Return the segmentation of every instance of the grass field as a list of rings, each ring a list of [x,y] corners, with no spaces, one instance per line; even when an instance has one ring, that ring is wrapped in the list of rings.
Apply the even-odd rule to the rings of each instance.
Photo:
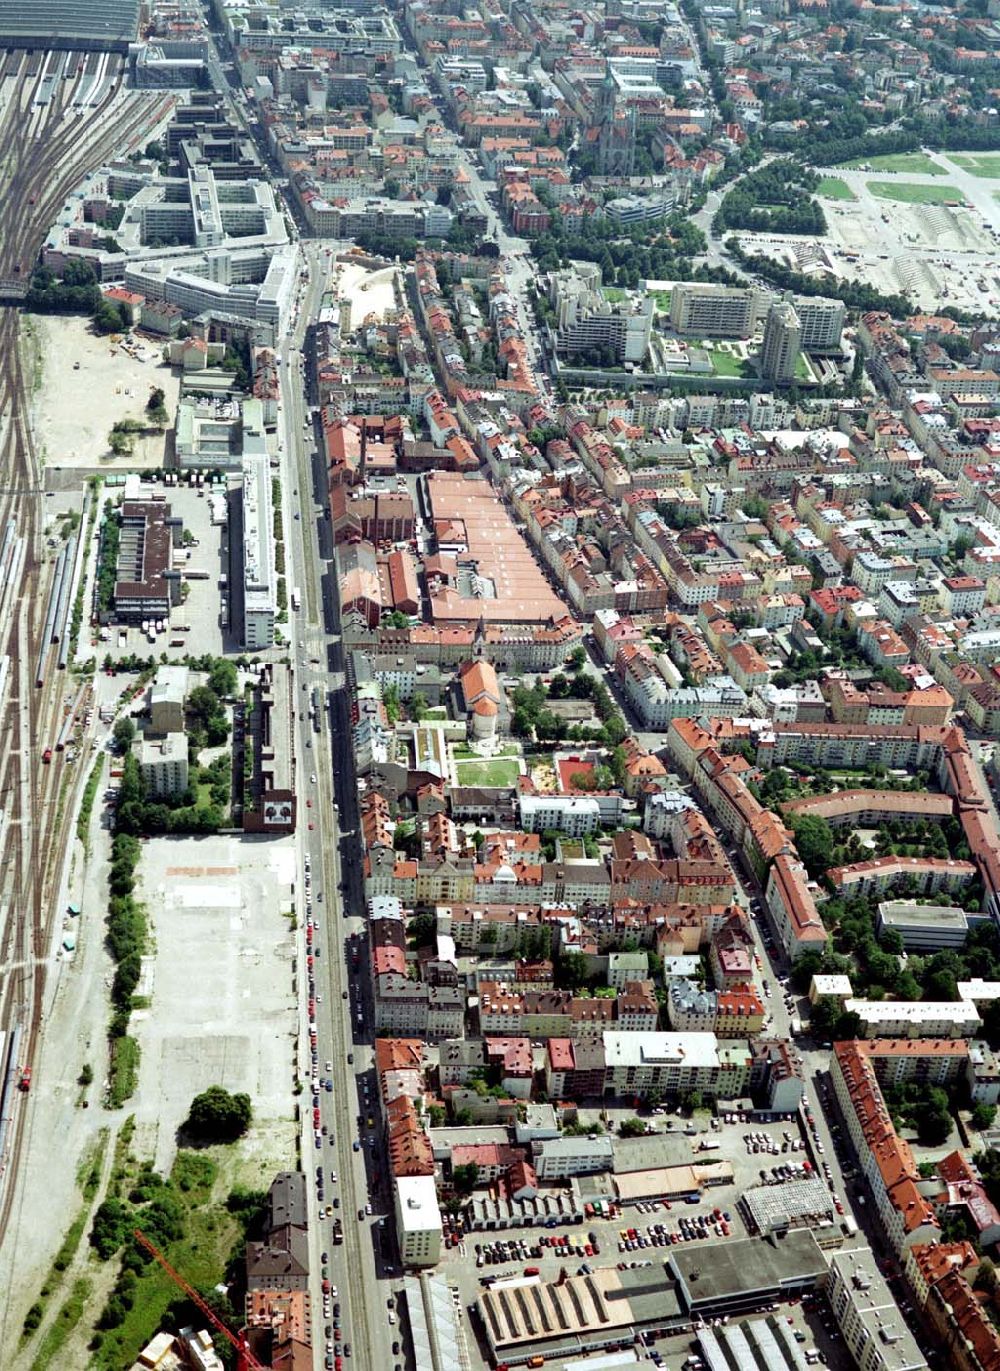
[[[749,363],[736,357],[727,350],[707,348],[716,376],[731,378],[743,378],[755,374]]]
[[[626,291],[622,288],[610,286],[602,286],[602,293],[605,299],[611,303],[618,303],[626,299]]]
[[[977,177],[1000,180],[1000,155],[994,154],[967,154],[948,153],[948,159]]]
[[[856,201],[857,197],[851,188],[840,178],[833,176],[823,176],[820,181],[816,191],[817,195],[834,200]]]
[[[962,203],[962,198],[959,192],[949,185],[942,185],[870,181],[866,184],[869,192],[878,198],[912,204],[940,205],[947,202]]]
[[[801,352],[796,359],[795,368],[795,380],[809,381],[813,379],[812,373],[806,358]]]
[[[456,762],[457,779],[460,785],[467,786],[505,787],[515,785],[520,772],[519,762],[513,758],[496,758],[491,760],[461,761]]]
[[[180,1152],[175,1163],[173,1175],[182,1209],[183,1236],[167,1245],[165,1256],[196,1289],[209,1289],[221,1279],[240,1230],[239,1222],[225,1207],[223,1196],[219,1195],[212,1203],[218,1167],[209,1155]],[[130,1364],[155,1331],[169,1305],[178,1299],[178,1289],[158,1264],[151,1262],[141,1272],[132,1292],[134,1301],[118,1326],[105,1332],[88,1365],[96,1371],[115,1371]]]
[[[672,291],[662,291],[649,292],[654,300],[657,310],[664,313],[668,313],[671,306]]]
[[[860,159],[843,164],[849,169],[857,169],[866,168],[875,171],[904,172],[943,176],[947,174],[945,170],[933,162],[928,155],[922,152],[911,152],[879,156],[869,159]]]

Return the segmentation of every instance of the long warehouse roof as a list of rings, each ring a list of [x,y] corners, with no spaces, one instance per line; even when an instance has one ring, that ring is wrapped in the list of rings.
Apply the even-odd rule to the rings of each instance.
[[[126,43],[135,41],[138,29],[140,0],[30,0],[0,0],[0,45],[6,39],[23,40],[33,38],[43,45],[47,42],[63,48],[76,38],[91,45]]]

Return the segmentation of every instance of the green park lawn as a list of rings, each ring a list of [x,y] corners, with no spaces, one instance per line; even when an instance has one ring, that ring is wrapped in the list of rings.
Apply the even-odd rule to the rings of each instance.
[[[655,304],[657,310],[663,313],[669,313],[671,302],[672,292],[668,290],[661,290],[649,292],[654,300]]]
[[[463,786],[494,787],[506,787],[515,785],[521,770],[517,759],[500,757],[491,760],[457,761],[455,767],[458,783]]]
[[[626,291],[622,288],[611,286],[603,286],[602,293],[605,299],[611,303],[618,303],[626,299]]]
[[[823,176],[820,181],[816,192],[819,196],[834,200],[851,201],[856,201],[857,197],[851,188],[840,178],[833,176]]]
[[[948,159],[979,178],[1000,180],[1000,155],[990,154],[968,153],[964,154],[948,153]]]
[[[843,164],[850,169],[870,169],[874,171],[904,172],[932,175],[946,175],[945,170],[931,160],[929,156],[922,152],[911,152],[878,156],[868,159],[860,159]]]
[[[947,202],[962,203],[962,195],[949,185],[941,185],[871,181],[866,183],[869,193],[878,198],[912,204],[940,205]]]
[[[796,359],[795,368],[795,380],[809,381],[813,379],[812,373],[807,360],[803,354],[799,353]]]
[[[743,378],[754,374],[749,363],[735,356],[727,350],[709,348],[707,350],[716,375],[720,377],[733,378]]]

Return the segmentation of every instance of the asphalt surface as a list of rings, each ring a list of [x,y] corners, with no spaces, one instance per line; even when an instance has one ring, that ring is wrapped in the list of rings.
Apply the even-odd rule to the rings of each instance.
[[[298,911],[301,926],[309,914],[315,922],[313,949],[320,1080],[333,1079],[333,1091],[318,1090],[321,1119],[327,1131],[317,1149],[312,1124],[313,1093],[308,1087],[303,1095],[303,1162],[309,1193],[316,1366],[325,1364],[327,1327],[340,1326],[342,1347],[351,1344],[351,1357],[358,1368],[394,1366],[385,1297],[373,1295],[378,1274],[387,1275],[378,1214],[387,1207],[370,1183],[373,1132],[359,1129],[359,1116],[368,1117],[358,1073],[363,1073],[374,1105],[368,984],[353,966],[352,949],[357,949],[360,968],[368,964],[362,940],[364,901],[360,870],[355,857],[357,808],[340,643],[337,637],[334,598],[325,565],[330,533],[322,513],[322,463],[316,451],[301,367],[306,325],[315,312],[332,264],[318,244],[308,243],[304,257],[312,263],[291,335],[281,346],[281,473],[288,586],[299,585],[304,599],[299,613],[289,612],[290,654],[294,665],[299,859]],[[324,1169],[324,1208],[339,1199],[333,1213],[343,1224],[344,1244],[333,1244],[333,1219],[321,1216],[316,1184],[316,1166]],[[321,1284],[324,1268],[342,1311],[338,1324],[324,1314]],[[309,715],[313,687],[318,687],[322,704],[317,728]],[[305,865],[308,856],[312,887],[306,900]],[[357,1218],[371,1200],[376,1214]],[[309,1062],[308,1040],[304,1041],[304,1061]]]

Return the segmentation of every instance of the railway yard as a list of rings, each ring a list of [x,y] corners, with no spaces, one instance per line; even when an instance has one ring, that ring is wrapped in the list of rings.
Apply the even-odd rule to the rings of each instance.
[[[23,298],[38,249],[61,204],[86,171],[115,152],[130,150],[148,137],[171,104],[162,94],[125,91],[120,57],[98,54],[10,51],[0,55],[0,339],[0,787],[0,967],[0,1029],[4,1035],[0,1092],[0,1234],[8,1228],[18,1193],[13,1181],[24,1150],[32,1146],[31,1071],[41,1024],[53,986],[54,949],[60,937],[55,914],[68,832],[61,816],[72,813],[86,774],[68,763],[66,751],[54,752],[48,765],[42,755],[56,744],[68,717],[76,717],[76,690],[65,673],[74,595],[82,559],[74,536],[56,554],[46,547],[45,477],[29,410],[35,381],[20,342],[17,301]]]

